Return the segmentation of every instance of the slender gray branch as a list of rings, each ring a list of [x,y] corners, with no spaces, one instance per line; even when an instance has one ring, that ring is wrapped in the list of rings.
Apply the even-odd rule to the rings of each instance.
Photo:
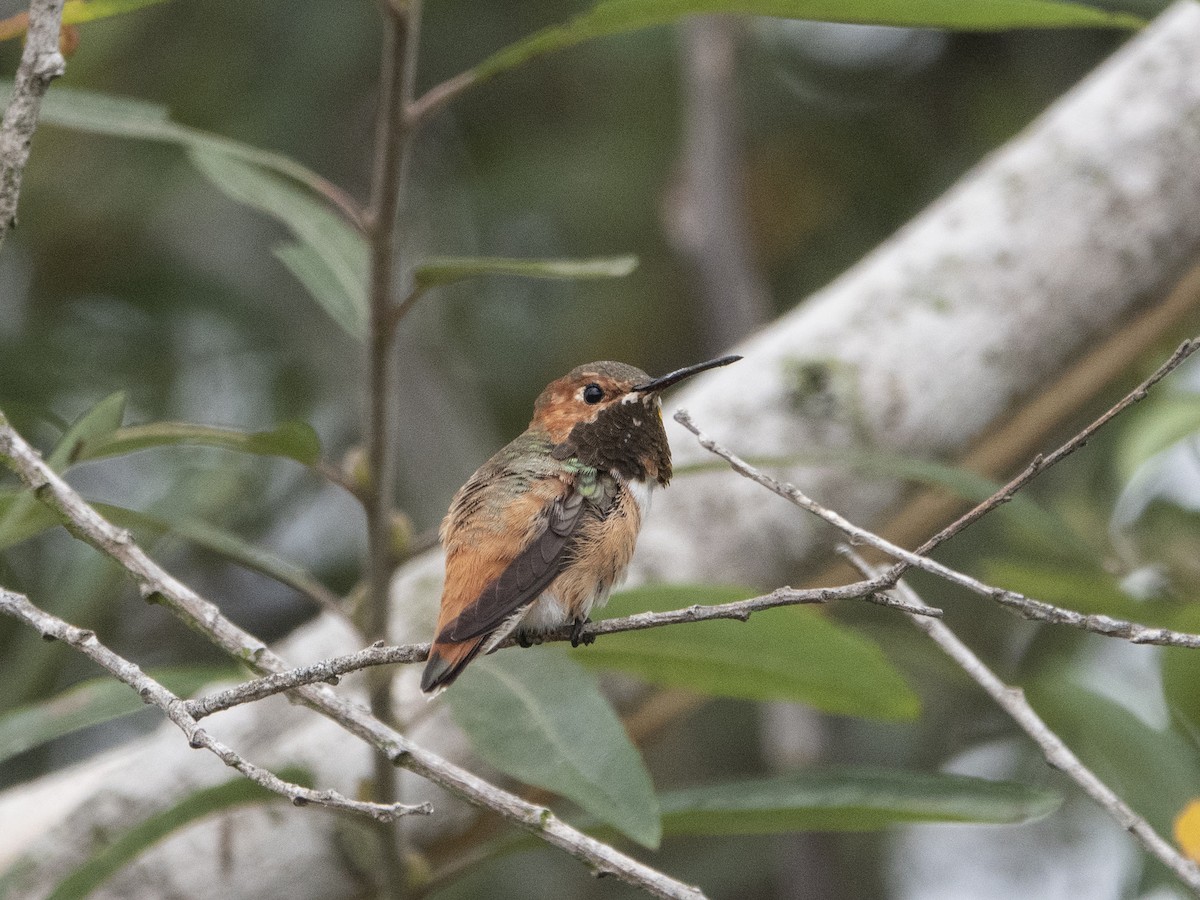
[[[611,875],[657,897],[698,900],[704,896],[698,889],[678,881],[589,836],[563,822],[546,807],[526,801],[419,746],[361,706],[336,694],[328,686],[312,684],[295,689],[295,698],[343,727],[350,733],[384,753],[394,765],[403,766],[477,807],[488,809],[580,860],[598,874]],[[216,606],[166,572],[139,547],[128,532],[107,521],[83,500],[0,415],[0,459],[34,492],[36,497],[58,513],[68,531],[115,561],[134,577],[145,599],[159,601],[183,621],[239,661],[264,674],[288,670],[288,664],[261,641],[224,617]]]
[[[711,605],[696,604],[675,610],[641,613],[589,623],[581,632],[585,638],[631,631],[719,619],[747,621],[753,613],[783,606],[827,603],[841,600],[862,599],[912,614],[939,617],[942,610],[923,604],[918,607],[884,592],[894,583],[880,577],[836,587],[803,589],[784,587],[754,598]],[[241,705],[294,689],[302,685],[324,682],[335,684],[340,676],[370,667],[423,662],[427,659],[430,644],[426,642],[394,646],[379,643],[355,652],[249,681],[203,697],[186,701],[189,712],[198,719]],[[572,640],[572,628],[566,627],[543,635],[544,642]],[[510,638],[498,645],[500,649],[516,646],[516,641]]]
[[[268,770],[247,761],[231,748],[208,733],[188,711],[186,703],[135,664],[116,653],[99,641],[94,632],[77,627],[37,607],[23,595],[0,588],[0,613],[13,617],[39,632],[43,638],[59,640],[91,659],[137,693],[144,702],[158,707],[182,730],[193,748],[209,750],[230,767],[264,788],[286,798],[299,807],[310,803],[367,815],[380,821],[392,821],[401,816],[432,813],[431,805],[383,804],[354,800],[332,790],[315,790],[283,780]]]
[[[910,616],[915,626],[926,634],[978,684],[1038,745],[1049,764],[1071,778],[1106,812],[1135,837],[1142,846],[1176,874],[1195,893],[1200,896],[1200,866],[1186,858],[1090,770],[1041,718],[1027,701],[1022,690],[1005,684],[970,650],[944,622],[925,616]],[[843,555],[867,578],[886,577],[887,570],[873,567],[848,548],[842,548]],[[911,588],[901,581],[893,590],[915,605],[923,602]]]
[[[38,124],[42,101],[51,81],[65,72],[65,61],[59,49],[63,0],[32,0],[29,11],[29,23],[24,50],[16,73],[12,95],[0,126],[0,246],[16,221],[16,214],[24,169],[28,160],[32,139]]]

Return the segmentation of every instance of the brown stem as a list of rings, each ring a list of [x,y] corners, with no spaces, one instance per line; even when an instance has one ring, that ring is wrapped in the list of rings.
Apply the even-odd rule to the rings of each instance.
[[[395,406],[393,391],[393,326],[391,296],[396,269],[397,218],[410,134],[404,114],[411,94],[420,11],[420,0],[389,0],[384,5],[384,35],[370,205],[364,221],[370,256],[370,328],[368,371],[367,460],[370,477],[364,499],[368,535],[367,590],[363,623],[369,640],[387,640],[389,629],[389,584],[395,562],[391,535],[394,463],[390,439],[391,411]],[[398,842],[400,832],[387,822],[379,827],[383,856],[383,888],[390,896],[402,896],[407,879]],[[391,674],[384,670],[372,673],[370,704],[373,715],[386,723],[394,724]],[[398,792],[397,772],[388,758],[378,754],[375,760],[375,796],[381,803],[395,802]]]

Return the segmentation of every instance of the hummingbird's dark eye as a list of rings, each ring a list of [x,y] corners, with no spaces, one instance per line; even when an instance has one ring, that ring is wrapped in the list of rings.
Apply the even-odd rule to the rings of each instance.
[[[585,387],[583,393],[583,398],[587,404],[595,404],[601,401],[604,396],[604,392],[598,384],[592,383]]]

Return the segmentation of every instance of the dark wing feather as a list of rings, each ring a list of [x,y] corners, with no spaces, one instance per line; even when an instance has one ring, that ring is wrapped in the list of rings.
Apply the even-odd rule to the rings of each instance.
[[[568,559],[570,542],[584,518],[585,497],[572,488],[551,505],[544,531],[535,537],[498,577],[485,586],[480,595],[438,634],[437,642],[461,642],[492,631],[513,614],[536,599],[564,569]]]

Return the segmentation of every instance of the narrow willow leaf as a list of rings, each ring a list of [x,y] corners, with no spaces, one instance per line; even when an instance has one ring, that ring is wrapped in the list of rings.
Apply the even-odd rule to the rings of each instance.
[[[1014,824],[1042,818],[1058,808],[1063,799],[1057,794],[1016,783],[952,775],[915,773],[896,770],[847,768],[818,771],[805,771],[775,777],[700,786],[661,794],[664,836],[691,835],[775,834],[802,831],[869,831],[900,823],[939,822]]]
[[[119,427],[123,419],[127,396],[122,392],[116,392],[104,398],[79,417],[67,430],[45,460],[50,468],[59,473],[77,459],[83,445],[90,440],[103,439]],[[37,501],[32,492],[22,491],[0,502],[0,549],[25,540],[58,523],[58,517]]]
[[[920,713],[919,699],[873,641],[832,621],[818,610],[797,607],[759,612],[745,623],[719,620],[607,635],[577,655],[588,666],[622,670],[657,684],[677,686],[709,694],[753,700],[787,700],[805,703],[827,712],[881,719],[913,719]],[[641,612],[682,608],[696,603],[711,604],[746,598],[754,592],[729,587],[661,585],[616,594],[606,610],[606,616],[616,617]]]
[[[302,255],[284,245],[282,257],[291,270],[299,264],[305,271],[305,286],[335,284],[340,288],[333,303],[329,291],[314,295],[329,315],[350,334],[360,339],[365,335],[368,305],[366,291],[368,254],[364,238],[328,207],[324,200],[273,172],[214,149],[194,146],[189,149],[192,160],[205,176],[232,199],[273,217],[288,227],[306,252]],[[319,279],[313,258],[319,258],[322,269]]]
[[[596,680],[557,648],[543,647],[534,652],[510,651],[478,659],[446,694],[456,721],[465,730],[478,754],[491,765],[524,782],[551,790],[577,803],[582,809],[645,846],[657,846],[661,834],[658,807],[650,777],[611,706],[600,692]]]
[[[297,242],[289,242],[274,246],[273,253],[280,261],[337,323],[342,323],[344,328],[358,340],[365,340],[368,328],[365,294],[360,286],[347,282],[324,255],[311,245]]]
[[[12,489],[0,493],[0,550],[16,545],[60,524],[62,520],[53,509],[37,501],[29,491]]]
[[[320,459],[320,441],[312,427],[305,422],[293,420],[282,423],[270,431],[250,432],[191,423],[161,422],[122,428],[85,440],[78,451],[77,459],[81,461],[126,454],[155,447],[178,445],[204,445],[258,455],[283,457],[311,466]]]
[[[62,18],[62,26],[75,25],[134,12],[143,8],[165,2],[167,0],[67,0],[63,7]],[[28,29],[28,13],[20,13],[0,21],[0,41],[8,40],[24,35]]]
[[[167,0],[67,0],[63,9],[62,23],[65,25],[80,24],[106,18],[122,15],[165,2]]]
[[[239,536],[225,529],[200,521],[175,518],[169,521],[149,514],[107,504],[92,503],[97,510],[116,525],[133,530],[149,530],[157,534],[172,534],[249,569],[259,572],[309,597],[322,607],[335,608],[341,605],[340,598],[303,567],[253,545]]]
[[[20,753],[81,729],[147,709],[146,705],[128,685],[106,676],[82,682],[50,698],[0,713],[0,763]],[[150,671],[150,675],[178,696],[188,697],[204,685],[237,676],[229,667],[181,667]]]
[[[1200,793],[1200,754],[1187,736],[1171,729],[1159,729],[1151,726],[1123,706],[1078,685],[1075,674],[1063,670],[1046,670],[1027,690],[1030,701],[1052,730],[1079,755],[1082,761],[1161,833],[1169,833],[1173,819],[1183,799]]]
[[[62,881],[49,896],[49,900],[80,900],[90,894],[122,868],[148,849],[173,833],[202,818],[230,808],[284,799],[245,778],[236,778],[221,784],[195,791],[170,808],[145,820],[110,842],[99,844],[100,849]],[[308,787],[312,778],[303,770],[290,768],[276,772],[282,779]]]
[[[58,86],[43,99],[41,123],[116,137],[166,143],[221,154],[268,170],[304,186],[318,196],[327,196],[336,189],[325,179],[286,156],[195,129],[170,120],[168,108],[144,101],[75,88]],[[11,80],[1,80],[0,91],[7,97],[12,88]]]
[[[1200,433],[1200,394],[1178,394],[1155,399],[1151,404],[1138,408],[1130,419],[1124,423],[1117,455],[1117,469],[1122,479],[1128,481],[1139,467],[1152,457],[1188,437]]]
[[[671,23],[691,14],[731,13],[838,22],[985,31],[1021,28],[1071,27],[1108,27],[1137,28],[1145,23],[1140,17],[1054,0],[850,0],[603,0],[565,24],[548,27],[504,48],[471,70],[472,80],[478,82],[525,63],[530,59],[593,39]]]
[[[1173,718],[1192,739],[1196,747],[1200,749],[1200,665],[1200,654],[1196,650],[1184,648],[1163,648],[1160,665],[1164,696]],[[1200,794],[1200,784],[1195,788]]]
[[[567,279],[578,280],[623,277],[631,273],[637,266],[637,257],[629,255],[575,260],[567,259],[525,259],[484,257],[476,258],[436,257],[428,259],[416,267],[414,276],[417,287],[422,288],[448,284],[468,278],[491,275],[502,275],[541,279]]]

